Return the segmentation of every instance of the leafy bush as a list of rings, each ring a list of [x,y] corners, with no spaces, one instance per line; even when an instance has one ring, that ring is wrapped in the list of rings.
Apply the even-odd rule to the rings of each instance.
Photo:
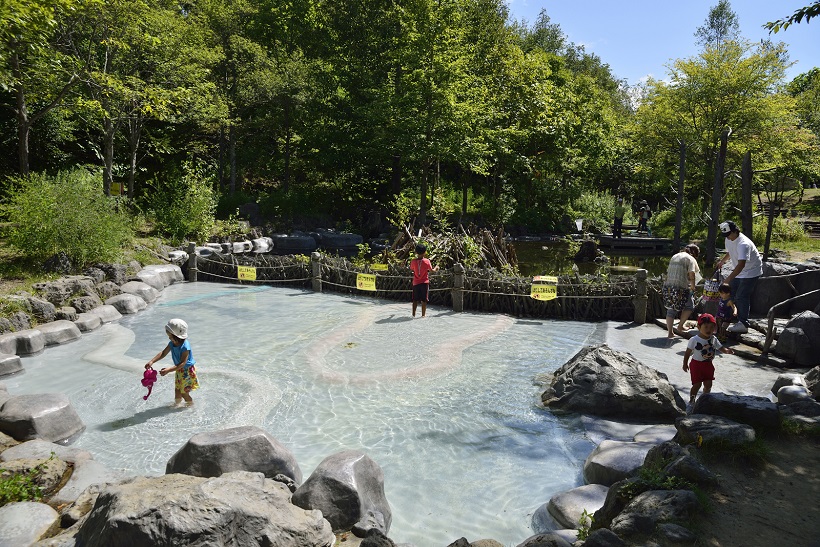
[[[102,176],[83,169],[76,170],[60,172],[53,176],[42,174],[33,174],[26,178],[12,179],[11,188],[2,206],[3,215],[11,224],[7,232],[8,242],[25,256],[41,260],[49,257],[60,251],[65,252],[76,266],[83,266],[92,262],[113,261],[121,257],[123,248],[133,240],[132,219],[122,210],[117,199],[103,195]]]
[[[189,238],[199,241],[205,241],[211,235],[214,225],[214,217],[216,205],[216,198],[213,188],[213,176],[208,174],[206,165],[188,162],[183,167],[183,174],[161,181],[156,179],[150,184],[153,188],[147,198],[148,209],[154,218],[156,228],[159,232],[177,242]]]
[[[785,242],[783,241],[796,242],[805,240],[809,238],[805,231],[803,224],[796,218],[785,218],[778,216],[774,218],[772,230],[772,241]],[[753,224],[753,233],[752,238],[758,245],[762,246],[765,240],[768,223],[768,218],[765,214],[755,218]]]
[[[0,506],[15,502],[26,501],[40,501],[43,497],[42,487],[37,484],[36,480],[44,471],[47,464],[57,456],[52,452],[48,460],[39,464],[25,473],[9,473],[0,467]]]

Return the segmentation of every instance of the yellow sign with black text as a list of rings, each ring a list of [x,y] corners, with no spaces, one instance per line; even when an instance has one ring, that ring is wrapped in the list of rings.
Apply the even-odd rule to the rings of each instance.
[[[551,300],[557,298],[557,286],[549,284],[535,284],[531,286],[531,297],[536,300],[545,301]]]
[[[237,266],[237,278],[240,280],[256,280],[256,268],[247,266]]]
[[[544,276],[538,275],[540,276],[534,276],[533,278],[533,282],[539,282],[557,284],[558,282],[558,277],[556,276]]]
[[[376,275],[372,274],[366,274],[358,273],[357,276],[357,289],[365,291],[376,291]]]

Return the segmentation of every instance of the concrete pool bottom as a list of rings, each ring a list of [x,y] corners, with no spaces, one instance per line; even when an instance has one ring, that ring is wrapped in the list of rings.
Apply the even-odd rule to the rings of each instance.
[[[554,494],[581,484],[581,463],[595,445],[580,419],[557,417],[536,406],[540,390],[531,384],[534,376],[556,369],[585,344],[607,341],[612,347],[632,352],[647,365],[657,368],[659,349],[646,342],[648,334],[666,335],[655,327],[626,328],[622,324],[519,320],[505,316],[459,314],[431,308],[428,318],[410,319],[410,306],[368,299],[279,288],[254,288],[202,283],[168,287],[159,302],[144,312],[85,336],[82,340],[24,360],[25,374],[5,380],[10,393],[65,392],[89,429],[74,445],[91,451],[102,464],[134,474],[162,474],[169,457],[193,434],[241,425],[260,425],[292,450],[306,478],[326,455],[348,448],[366,451],[385,471],[385,492],[395,514],[389,536],[398,542],[445,545],[462,536],[472,540],[488,537],[514,545],[531,536],[530,515]],[[193,393],[196,407],[181,411],[164,408],[172,397],[172,379],[160,379],[147,402],[140,381],[143,363],[166,343],[162,325],[175,315],[186,319],[191,327],[191,340],[204,388]],[[679,370],[679,355],[669,355]]]

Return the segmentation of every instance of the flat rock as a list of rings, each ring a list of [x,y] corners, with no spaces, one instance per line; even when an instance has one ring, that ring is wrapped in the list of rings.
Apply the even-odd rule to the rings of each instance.
[[[93,313],[79,313],[74,323],[82,333],[95,330],[100,327],[103,323],[101,316]]]
[[[66,440],[83,431],[85,426],[71,404],[67,396],[60,394],[27,394],[12,397],[6,401],[0,409],[0,430],[20,441],[38,439],[53,442]]]
[[[105,304],[94,309],[87,313],[91,314],[96,315],[101,319],[102,323],[107,323],[118,320],[122,318],[122,314],[114,306]]]
[[[45,339],[45,345],[48,346],[64,344],[81,338],[81,331],[74,322],[66,320],[59,320],[37,326],[37,330],[41,331]]]
[[[8,461],[18,459],[42,459],[50,457],[52,451],[59,458],[64,461],[75,464],[84,460],[93,459],[92,454],[85,450],[46,441],[39,439],[35,439],[17,445],[7,449],[0,454],[0,461]]]
[[[14,354],[22,356],[38,354],[45,348],[45,338],[42,332],[36,329],[24,329],[16,332],[0,335],[0,352],[7,354]]]
[[[694,414],[677,420],[676,425],[677,433],[675,440],[678,444],[685,445],[695,443],[713,443],[727,447],[735,447],[753,443],[756,437],[755,431],[751,426],[739,423],[724,417],[709,415]]]
[[[584,510],[591,516],[603,506],[609,487],[598,484],[589,484],[556,494],[548,502],[548,511],[559,524],[569,529],[580,528]],[[587,521],[587,525],[592,524]]]
[[[22,363],[20,357],[14,354],[8,354],[2,353],[0,356],[0,376],[4,376],[14,374],[23,370]],[[2,404],[1,400],[0,404]]]
[[[656,425],[645,429],[635,434],[633,441],[638,442],[646,442],[655,444],[659,444],[673,439],[677,431],[674,425]]]
[[[129,281],[121,286],[122,293],[132,294],[141,298],[148,303],[154,302],[160,295],[159,291],[150,285],[140,281]]]
[[[59,514],[51,507],[45,503],[23,501],[11,503],[0,507],[0,546],[7,547],[27,546],[39,540],[59,519]]]
[[[703,395],[697,399],[692,411],[693,414],[706,414],[725,417],[733,421],[750,425],[756,429],[775,431],[779,429],[780,425],[779,413],[776,404],[763,397],[747,395],[732,395],[721,393],[711,393]]]
[[[50,498],[52,503],[63,504],[67,504],[74,503],[83,492],[91,485],[118,482],[126,478],[126,475],[120,472],[112,470],[100,463],[92,459],[80,459],[75,462],[73,472],[64,486]]]
[[[616,482],[633,475],[643,463],[648,452],[656,444],[652,443],[643,443],[606,440],[598,445],[587,458],[584,464],[583,474],[587,483],[610,486]]]
[[[783,385],[777,392],[777,399],[778,403],[787,405],[802,400],[813,400],[811,394],[805,386],[799,385]]]
[[[138,272],[135,277],[159,290],[161,290],[172,284],[184,281],[184,277],[181,268],[177,265],[171,263],[166,265],[148,265]],[[150,281],[146,279],[151,277],[158,278],[163,287],[157,287],[154,280]]]
[[[106,305],[110,305],[116,308],[118,312],[124,315],[133,314],[143,310],[148,307],[146,301],[142,298],[133,294],[123,293],[109,298],[105,301]]]

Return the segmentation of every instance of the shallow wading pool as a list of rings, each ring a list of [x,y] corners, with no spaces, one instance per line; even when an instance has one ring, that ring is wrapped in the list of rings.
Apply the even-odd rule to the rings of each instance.
[[[163,475],[167,460],[195,433],[246,425],[261,426],[293,452],[306,479],[324,457],[344,449],[363,450],[382,467],[393,519],[389,535],[395,542],[411,542],[418,546],[446,545],[464,535],[471,541],[488,537],[513,546],[532,535],[531,514],[554,494],[582,484],[582,463],[594,446],[576,419],[557,417],[537,407],[540,389],[533,385],[534,376],[557,369],[585,344],[599,342],[595,324],[546,320],[519,320],[505,316],[463,313],[431,307],[426,318],[410,318],[410,304],[291,289],[203,283],[168,286],[159,300],[145,311],[83,336],[80,340],[23,360],[25,373],[2,379],[11,394],[65,392],[88,428],[73,445],[91,451],[101,464],[133,474]],[[163,326],[172,316],[186,319],[202,388],[192,393],[195,405],[187,410],[166,408],[173,398],[173,376],[160,378],[147,402],[141,382],[143,365],[168,343]],[[170,356],[159,364],[169,366]]]

